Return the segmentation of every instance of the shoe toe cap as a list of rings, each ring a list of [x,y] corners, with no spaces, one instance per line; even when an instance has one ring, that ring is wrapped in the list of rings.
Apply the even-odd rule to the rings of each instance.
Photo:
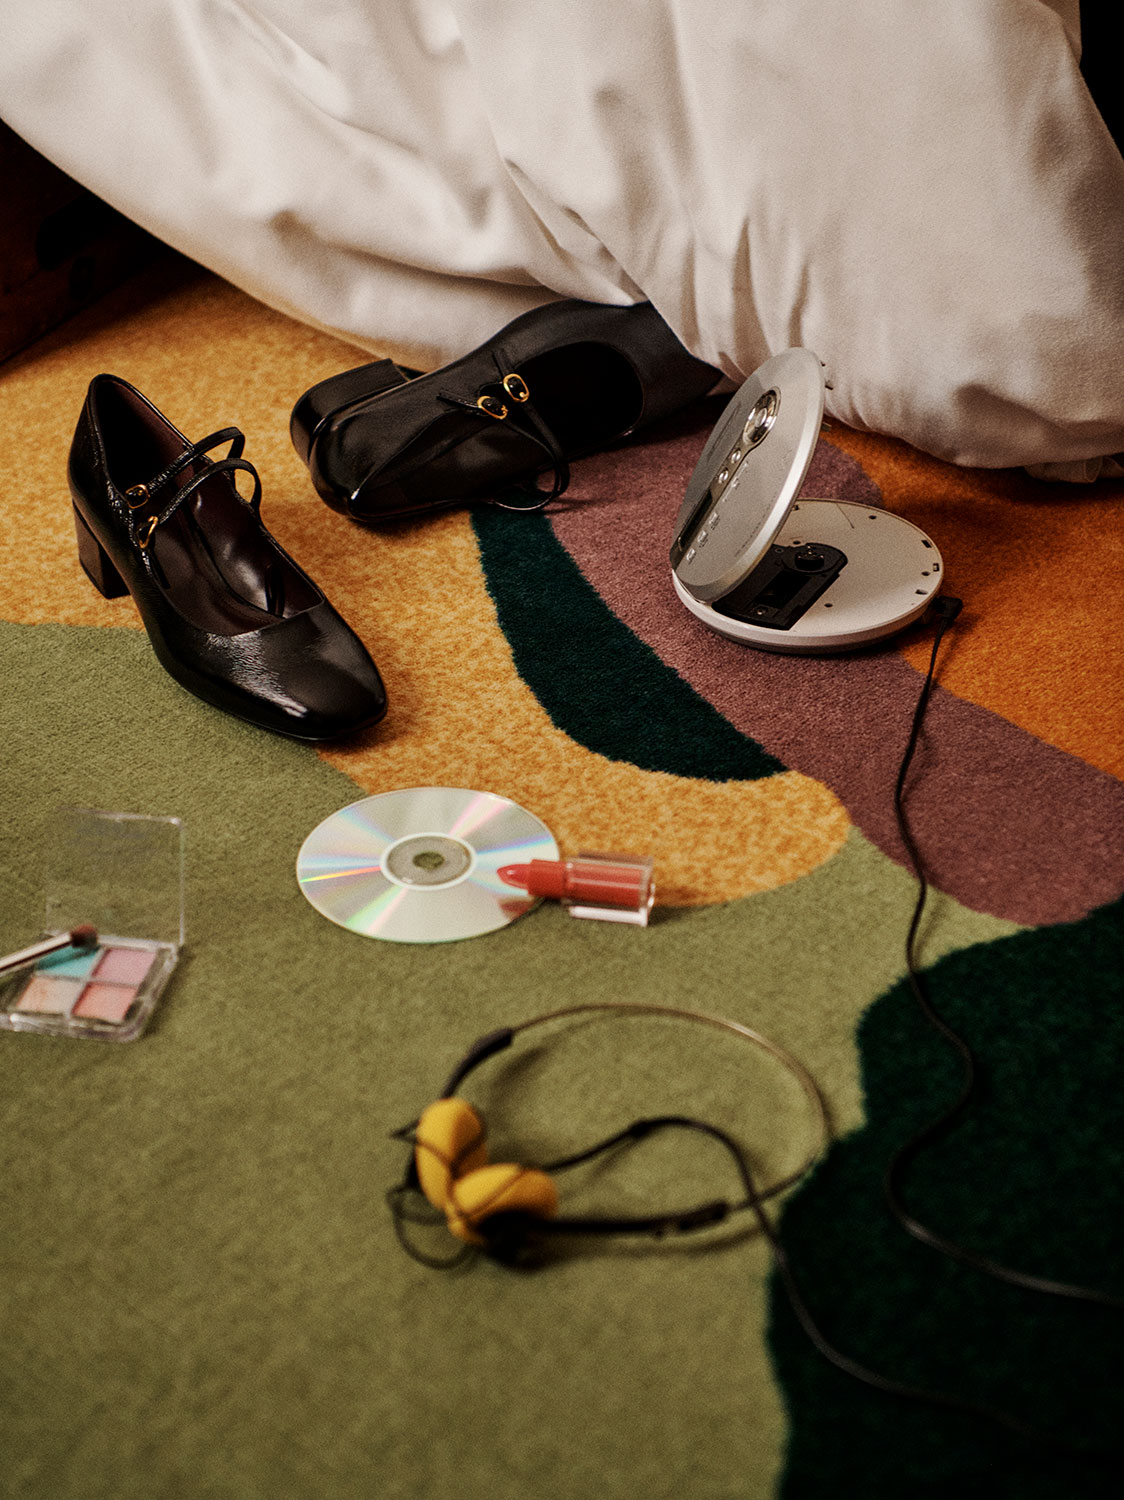
[[[269,705],[281,718],[275,727],[282,733],[314,742],[340,739],[371,727],[383,719],[387,706],[385,689],[374,663],[364,654],[366,660],[343,662],[330,658],[289,667],[280,692]]]
[[[388,704],[380,674],[365,646],[331,606],[324,602],[300,614],[252,632],[232,637],[210,636],[203,640],[193,662],[187,663],[183,653],[165,658],[164,665],[183,686],[213,705],[259,727],[305,741],[325,741],[342,738],[374,726],[384,715]]]

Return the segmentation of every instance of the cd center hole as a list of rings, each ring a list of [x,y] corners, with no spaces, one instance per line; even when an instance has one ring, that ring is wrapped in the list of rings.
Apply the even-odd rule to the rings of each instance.
[[[420,868],[431,871],[439,869],[446,863],[445,857],[436,851],[423,851],[414,856],[413,864]]]

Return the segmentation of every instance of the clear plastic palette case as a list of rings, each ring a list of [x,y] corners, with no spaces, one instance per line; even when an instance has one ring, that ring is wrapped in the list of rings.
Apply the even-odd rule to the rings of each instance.
[[[48,828],[45,851],[46,879],[45,937],[61,936],[91,924],[98,939],[92,946],[67,946],[0,976],[0,1029],[126,1042],[142,1034],[179,960],[184,941],[184,830],[181,819],[64,807],[53,816]]]

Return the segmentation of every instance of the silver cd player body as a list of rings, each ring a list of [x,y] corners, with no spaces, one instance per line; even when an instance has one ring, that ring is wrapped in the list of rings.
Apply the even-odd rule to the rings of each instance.
[[[901,630],[923,615],[942,582],[943,564],[935,544],[918,526],[888,511],[852,502],[799,496],[822,429],[825,381],[821,362],[809,349],[793,348],[771,358],[742,384],[711,433],[690,481],[677,520],[670,556],[674,589],[683,604],[712,630],[755,648],[804,655],[852,650]]]

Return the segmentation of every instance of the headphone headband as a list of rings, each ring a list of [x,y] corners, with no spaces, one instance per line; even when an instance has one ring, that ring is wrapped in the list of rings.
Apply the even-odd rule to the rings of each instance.
[[[448,1098],[455,1095],[464,1079],[487,1059],[510,1046],[518,1028],[508,1027],[496,1030],[477,1039],[456,1067],[445,1084],[439,1097]]]
[[[457,1117],[454,1134],[436,1141],[423,1123],[437,1105],[395,1135],[415,1146],[403,1181],[388,1195],[401,1241],[407,1250],[428,1265],[452,1264],[425,1256],[407,1241],[401,1225],[410,1219],[403,1200],[410,1192],[421,1193],[446,1212],[450,1229],[459,1238],[481,1246],[503,1258],[513,1258],[531,1237],[635,1234],[657,1236],[692,1232],[723,1222],[730,1214],[755,1207],[799,1181],[822,1155],[831,1136],[822,1096],[808,1071],[782,1047],[742,1023],[703,1012],[647,1003],[587,1002],[560,1008],[487,1033],[476,1040],[450,1074],[439,1097],[468,1113]],[[798,1168],[763,1188],[755,1188],[741,1148],[724,1130],[684,1115],[665,1115],[638,1120],[590,1148],[540,1168],[487,1168],[489,1193],[484,1204],[466,1212],[457,1194],[472,1182],[481,1188],[479,1164],[486,1159],[484,1126],[472,1107],[456,1098],[462,1082],[486,1061],[509,1048],[518,1035],[555,1021],[595,1013],[683,1020],[727,1031],[767,1052],[797,1080],[812,1109],[817,1139]],[[549,1188],[550,1208],[529,1207],[518,1185],[522,1177],[533,1179],[532,1196],[543,1197],[542,1178],[589,1160],[619,1144],[642,1139],[657,1130],[676,1127],[694,1129],[719,1141],[736,1159],[747,1196],[738,1204],[716,1199],[682,1210],[632,1217],[555,1215]],[[434,1168],[421,1174],[438,1187],[422,1186],[418,1160]],[[497,1173],[503,1185],[495,1187]]]

